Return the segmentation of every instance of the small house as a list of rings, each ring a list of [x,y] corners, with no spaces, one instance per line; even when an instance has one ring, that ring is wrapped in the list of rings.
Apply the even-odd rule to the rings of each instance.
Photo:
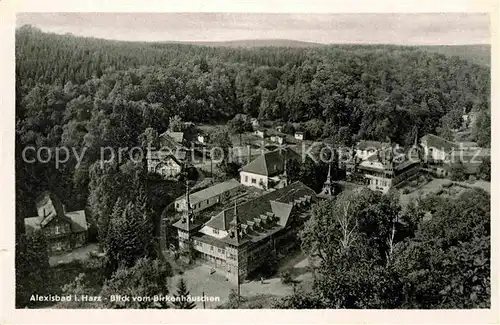
[[[175,154],[171,153],[167,150],[166,151],[160,150],[155,151],[151,151],[147,153],[147,164],[148,172],[153,173],[159,174],[165,179],[169,178],[173,178],[177,176],[181,173],[183,164],[179,158]],[[178,152],[179,156],[182,152]],[[182,154],[186,154],[183,151]]]
[[[260,125],[257,119],[258,118],[252,118],[250,119],[250,123],[251,123],[253,128],[258,128]]]
[[[263,139],[265,136],[265,129],[259,128],[255,130],[254,133],[254,134]]]
[[[282,144],[285,142],[285,136],[282,134],[275,134],[270,137],[270,140],[275,143]]]
[[[294,136],[296,140],[305,140],[305,136],[304,132],[295,132],[295,135]]]

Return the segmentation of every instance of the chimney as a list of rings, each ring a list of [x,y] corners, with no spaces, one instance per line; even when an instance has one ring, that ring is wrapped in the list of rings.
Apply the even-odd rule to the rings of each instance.
[[[249,145],[247,145],[247,164],[251,162],[251,149]]]

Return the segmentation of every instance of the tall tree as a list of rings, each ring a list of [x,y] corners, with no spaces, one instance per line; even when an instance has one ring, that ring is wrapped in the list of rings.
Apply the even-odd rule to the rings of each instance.
[[[151,218],[151,212],[148,206],[145,194],[141,189],[136,195],[136,199],[132,202],[126,203],[120,199],[118,199],[113,209],[112,217],[109,223],[109,228],[107,237],[105,243],[105,249],[108,260],[108,267],[111,272],[121,266],[128,267],[132,266],[139,258],[155,256],[154,245],[153,226]]]
[[[194,302],[190,300],[189,300],[191,296],[187,287],[186,283],[183,278],[180,278],[180,279],[177,285],[177,293],[173,294],[175,299],[173,303],[174,307],[178,309],[192,309],[196,306]]]
[[[107,297],[118,295],[129,299],[117,300],[108,299],[104,301],[105,308],[124,309],[140,309],[149,308],[164,309],[169,308],[168,301],[168,279],[172,274],[171,267],[166,262],[156,259],[141,258],[132,266],[128,268],[124,267],[120,267],[105,283],[100,296]]]
[[[16,307],[21,308],[35,304],[30,299],[33,294],[49,294],[47,284],[50,281],[51,275],[49,263],[48,250],[46,239],[40,231],[30,234],[26,234],[18,235],[16,239],[15,269],[16,279]]]

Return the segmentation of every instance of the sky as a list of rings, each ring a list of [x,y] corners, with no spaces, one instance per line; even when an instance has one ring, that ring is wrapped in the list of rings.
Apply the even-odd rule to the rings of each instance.
[[[322,43],[350,43],[436,45],[490,44],[490,18],[488,14],[476,13],[439,13],[427,14],[423,13],[331,14],[235,13],[18,13],[16,17],[16,26],[30,24],[38,27],[44,31],[119,40],[138,41],[223,41],[253,39],[286,39]]]

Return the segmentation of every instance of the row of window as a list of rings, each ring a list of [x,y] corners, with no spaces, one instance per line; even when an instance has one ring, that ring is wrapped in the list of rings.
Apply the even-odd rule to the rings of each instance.
[[[50,235],[57,235],[65,233],[70,232],[70,226],[69,224],[65,224],[63,225],[55,225],[54,227],[50,227],[46,233]]]
[[[196,246],[203,247],[203,243],[199,241],[195,240],[194,242],[194,246]],[[221,254],[225,254],[225,250],[221,248],[217,248],[217,252]],[[209,245],[210,249],[210,251],[214,251],[214,247],[213,245]]]
[[[255,178],[251,178],[251,182],[252,184],[256,184],[257,182],[257,180]],[[245,176],[245,183],[249,183],[248,182],[249,177],[247,176]]]
[[[191,204],[191,208],[194,209],[201,208],[201,202],[197,204]],[[179,209],[180,205],[178,201],[176,204],[176,208]],[[206,202],[207,205],[210,204],[210,199],[207,199]],[[218,198],[217,201],[218,202],[219,202]]]
[[[384,180],[374,179],[374,185],[379,186],[387,186],[385,187],[389,186],[389,182],[388,180]]]

